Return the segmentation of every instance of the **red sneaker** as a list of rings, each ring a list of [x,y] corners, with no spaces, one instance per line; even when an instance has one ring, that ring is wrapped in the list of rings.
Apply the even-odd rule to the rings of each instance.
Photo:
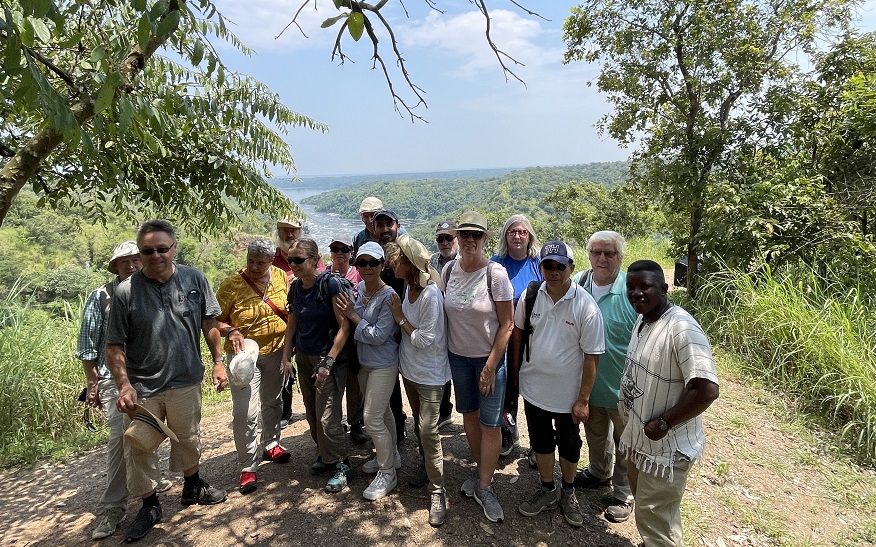
[[[257,476],[255,472],[245,471],[241,473],[239,490],[241,494],[245,495],[251,493],[255,491],[257,487]]]
[[[265,450],[263,454],[263,460],[281,463],[286,463],[290,461],[292,455],[287,450],[278,444],[268,450]]]

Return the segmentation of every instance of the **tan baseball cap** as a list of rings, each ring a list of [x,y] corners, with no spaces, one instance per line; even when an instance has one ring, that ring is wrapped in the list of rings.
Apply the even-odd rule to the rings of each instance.
[[[361,203],[359,209],[359,213],[371,213],[384,208],[383,202],[377,197],[370,196],[365,198]]]

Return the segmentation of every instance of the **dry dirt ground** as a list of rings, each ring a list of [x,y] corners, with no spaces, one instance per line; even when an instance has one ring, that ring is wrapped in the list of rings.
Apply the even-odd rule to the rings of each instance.
[[[283,444],[295,455],[289,464],[262,463],[259,490],[245,497],[237,493],[235,458],[230,426],[230,402],[221,402],[208,409],[202,423],[203,454],[202,472],[212,483],[229,491],[227,502],[213,507],[180,506],[181,476],[170,474],[176,485],[160,497],[165,518],[139,545],[219,546],[238,545],[344,545],[354,547],[377,545],[583,545],[597,547],[628,547],[640,544],[633,519],[623,524],[608,524],[597,509],[610,491],[579,491],[586,524],[578,530],[565,523],[558,511],[548,511],[534,518],[522,517],[515,508],[538,485],[536,472],[529,469],[521,449],[502,459],[495,480],[506,518],[502,525],[488,522],[476,502],[457,493],[471,463],[460,420],[442,431],[450,509],[447,523],[438,529],[428,526],[428,492],[406,486],[416,458],[415,444],[410,438],[400,445],[404,462],[397,491],[377,502],[366,501],[361,494],[371,478],[358,472],[349,489],[335,496],[322,491],[326,478],[308,474],[316,451],[302,418],[283,431]],[[849,539],[853,533],[873,526],[873,473],[854,470],[817,448],[822,444],[791,421],[792,413],[772,396],[726,375],[722,376],[722,397],[706,414],[709,443],[705,459],[691,474],[683,507],[687,545],[729,546],[865,544],[862,538]],[[28,470],[13,470],[0,473],[4,487],[0,493],[0,545],[97,545],[89,536],[95,520],[92,510],[102,491],[102,451],[97,449],[66,461],[43,464]],[[358,467],[372,455],[370,445],[353,448],[353,463]],[[121,531],[101,542],[114,545],[121,541]],[[130,503],[128,516],[135,514],[140,502]],[[162,447],[162,465],[166,468],[167,446]],[[524,425],[520,444],[528,445]],[[412,435],[412,420],[408,419],[408,434]]]

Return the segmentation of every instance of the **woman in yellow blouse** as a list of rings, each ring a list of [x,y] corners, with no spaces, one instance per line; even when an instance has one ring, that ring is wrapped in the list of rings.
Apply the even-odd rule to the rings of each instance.
[[[288,278],[285,272],[271,264],[276,249],[269,239],[257,239],[248,244],[246,268],[240,270],[223,281],[216,294],[222,312],[218,318],[220,331],[226,338],[225,350],[229,355],[226,363],[230,362],[232,356],[243,351],[245,338],[258,342],[259,353],[252,379],[246,386],[231,386],[233,410],[233,430],[240,474],[239,491],[245,495],[256,490],[257,480],[256,472],[261,460],[287,463],[291,455],[279,444],[282,407],[281,391],[284,379],[281,365],[282,349],[288,316],[285,307],[288,291]],[[256,428],[261,414],[261,443],[257,442]]]

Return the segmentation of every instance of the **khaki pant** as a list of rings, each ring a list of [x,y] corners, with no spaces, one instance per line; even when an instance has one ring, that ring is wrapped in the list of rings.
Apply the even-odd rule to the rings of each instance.
[[[111,508],[127,508],[127,494],[128,496],[126,469],[124,453],[124,433],[126,425],[125,416],[118,409],[117,405],[118,391],[113,378],[99,380],[99,393],[109,431],[109,438],[107,444],[107,453],[106,472],[107,478],[106,487],[99,506],[101,512]]]
[[[313,375],[323,356],[315,355],[296,354],[295,358],[298,370],[298,381],[305,409],[306,418],[310,428],[311,435],[318,447],[319,454],[325,464],[331,465],[347,458],[346,436],[342,425],[343,401],[347,375],[347,365],[345,361],[337,361],[332,368],[331,373],[322,388],[316,387]]]
[[[644,542],[645,547],[684,547],[680,506],[691,464],[689,459],[677,459],[673,469],[672,480],[647,473],[641,473],[633,464],[627,468],[632,492],[635,497],[635,516],[637,528]]]
[[[171,449],[169,467],[170,471],[181,472],[199,465],[200,453],[199,425],[201,418],[201,385],[197,385],[165,390],[149,397],[140,399],[139,403],[155,415],[158,419],[166,421],[167,425],[178,437],[178,442],[171,441]],[[143,497],[149,494],[156,488],[159,476],[157,449],[150,452],[142,451],[126,443],[124,448],[127,471],[128,490],[132,496]],[[125,427],[129,426],[131,419],[125,416]]]
[[[591,406],[588,420],[584,424],[584,430],[588,447],[589,462],[588,469],[591,475],[603,480],[608,478],[612,478],[613,495],[615,499],[631,502],[633,498],[628,476],[627,461],[623,454],[619,449],[619,440],[624,427],[623,419],[616,408],[595,407]]]
[[[394,470],[394,457],[397,441],[397,435],[394,416],[390,406],[390,398],[398,378],[398,364],[389,367],[374,369],[362,366],[359,375],[359,380],[364,396],[364,422],[365,430],[372,439],[375,448],[376,458],[381,470],[386,471]]]
[[[282,404],[281,391],[283,387],[283,375],[281,369],[282,349],[267,355],[259,355],[253,377],[248,386],[241,388],[231,387],[232,403],[233,434],[238,458],[238,472],[256,472],[261,460],[261,450],[278,443],[280,438],[280,421],[282,413]],[[261,421],[261,443],[257,442],[257,429]],[[231,355],[226,358],[230,361]]]
[[[440,435],[437,427],[445,385],[433,386],[420,384],[404,378],[404,385],[415,423],[415,433],[419,440],[421,453],[423,457],[426,470],[430,483],[430,493],[444,493],[443,454]]]

